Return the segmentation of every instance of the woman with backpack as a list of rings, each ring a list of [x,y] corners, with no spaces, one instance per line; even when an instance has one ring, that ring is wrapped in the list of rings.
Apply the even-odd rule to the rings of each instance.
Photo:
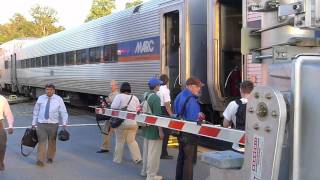
[[[133,160],[137,164],[141,162],[141,155],[139,147],[135,139],[138,128],[136,121],[124,120],[122,124],[118,127],[115,129],[116,139],[116,143],[113,162],[117,163],[121,163],[122,161],[124,146],[125,142],[127,143]],[[121,84],[120,90],[120,94],[116,95],[111,105],[112,110],[113,109],[119,109],[130,111],[136,111],[139,106],[140,108],[140,103],[137,97],[131,94],[131,87],[129,83],[125,82]]]

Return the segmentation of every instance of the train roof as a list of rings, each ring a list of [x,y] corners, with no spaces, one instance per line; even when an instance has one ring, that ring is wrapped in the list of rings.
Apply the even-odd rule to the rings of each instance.
[[[102,32],[109,27],[117,26],[119,27],[124,25],[121,21],[129,18],[136,15],[145,13],[159,9],[160,6],[167,3],[179,1],[180,0],[151,0],[140,5],[117,12],[91,21],[83,24],[77,27],[71,28],[48,36],[35,41],[29,44],[21,50],[21,54],[17,54],[17,59],[24,59],[31,58],[64,52],[77,50],[89,47],[95,47],[100,46],[106,44],[111,44],[117,42],[112,39],[104,39],[103,42],[101,37],[107,34],[108,32]],[[118,33],[116,32],[109,32],[111,33]],[[111,27],[109,30],[111,31]]]

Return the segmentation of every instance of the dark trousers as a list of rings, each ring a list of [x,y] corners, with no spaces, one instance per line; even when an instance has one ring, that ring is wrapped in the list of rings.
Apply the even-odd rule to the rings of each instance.
[[[4,121],[0,120],[0,167],[3,167],[4,165],[4,160],[6,148],[7,139],[7,135],[5,129],[3,127],[3,122]]]
[[[167,146],[168,144],[169,137],[171,133],[171,130],[166,128],[162,128],[163,130],[164,135],[163,139],[162,146],[161,156],[168,156]],[[163,116],[169,117],[169,115],[165,107],[163,106],[161,106],[162,113],[162,117]]]
[[[197,156],[196,152],[197,148],[197,137],[193,135],[185,133],[182,133],[180,137],[179,138],[179,153],[177,161],[176,174],[176,180],[192,180],[193,178],[193,166],[196,160],[196,156]]]

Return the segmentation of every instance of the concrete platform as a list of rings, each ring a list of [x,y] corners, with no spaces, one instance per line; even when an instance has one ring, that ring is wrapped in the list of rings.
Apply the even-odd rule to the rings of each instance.
[[[20,153],[20,141],[26,127],[31,126],[32,117],[32,113],[34,102],[26,102],[28,103],[13,104],[11,107],[15,117],[15,126],[24,127],[21,129],[15,129],[14,134],[8,136],[8,142],[6,156],[5,160],[6,170],[0,173],[0,180],[77,180],[139,180],[146,179],[140,176],[140,171],[143,165],[136,165],[132,163],[129,150],[125,147],[124,155],[122,164],[116,164],[112,162],[113,156],[114,144],[114,135],[111,144],[111,152],[103,154],[95,153],[99,148],[101,141],[101,136],[95,122],[95,118],[94,114],[90,114],[86,111],[80,110],[73,108],[68,108],[70,119],[70,123],[76,126],[67,128],[71,135],[71,140],[66,142],[58,141],[57,148],[57,154],[53,164],[46,164],[44,168],[40,168],[35,165],[36,157],[35,151],[28,157],[23,157]],[[161,160],[159,175],[163,176],[165,180],[175,180],[176,161],[178,150],[175,148],[169,148],[169,154],[174,156],[174,160]],[[198,154],[198,161],[194,169],[194,180],[202,180],[209,176],[209,166],[200,161],[201,151]],[[137,136],[137,140],[142,152],[142,137]],[[198,148],[202,151],[206,151],[202,148]]]

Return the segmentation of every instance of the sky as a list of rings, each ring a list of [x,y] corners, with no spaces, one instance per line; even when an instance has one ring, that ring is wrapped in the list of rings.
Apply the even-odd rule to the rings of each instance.
[[[89,12],[91,6],[92,0],[1,0],[0,13],[0,24],[3,24],[9,21],[9,20],[15,13],[19,13],[23,15],[28,19],[31,20],[30,13],[30,9],[37,4],[42,5],[48,6],[56,10],[60,22],[56,25],[61,25],[68,29],[83,24],[85,19]],[[126,2],[129,2],[133,0],[116,0],[116,6],[117,10],[124,9]],[[149,1],[145,0],[143,1]]]

